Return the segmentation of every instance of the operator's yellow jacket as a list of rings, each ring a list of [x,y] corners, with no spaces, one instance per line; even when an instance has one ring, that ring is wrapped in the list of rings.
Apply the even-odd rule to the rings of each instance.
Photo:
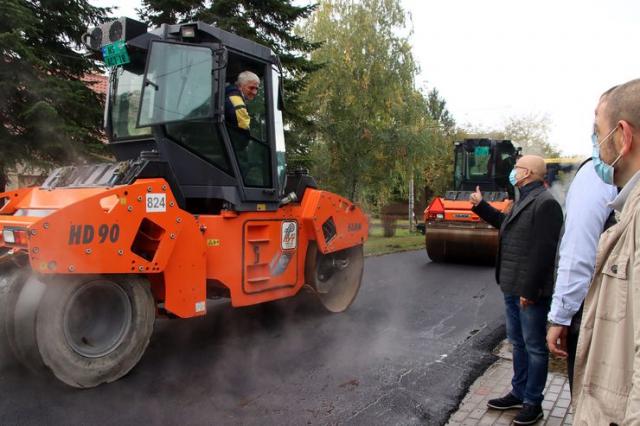
[[[243,131],[248,133],[250,129],[250,117],[241,91],[234,85],[231,85],[226,88],[225,93],[226,97],[225,102],[225,118],[227,123]]]

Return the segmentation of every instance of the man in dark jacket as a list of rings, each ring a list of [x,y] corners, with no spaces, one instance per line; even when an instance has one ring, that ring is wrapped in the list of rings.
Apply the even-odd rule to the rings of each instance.
[[[514,420],[514,424],[533,424],[543,416],[541,407],[548,366],[548,351],[546,345],[546,319],[553,291],[555,258],[563,217],[562,208],[543,184],[546,168],[543,158],[536,156],[529,155],[519,158],[510,175],[510,182],[519,189],[520,197],[508,214],[503,214],[484,201],[478,187],[470,198],[474,212],[491,225],[499,229],[499,247],[496,263],[496,279],[504,295],[506,314],[507,337],[513,346],[513,366],[512,391],[504,397],[490,400],[488,406],[495,409],[504,410],[512,408],[522,408]]]

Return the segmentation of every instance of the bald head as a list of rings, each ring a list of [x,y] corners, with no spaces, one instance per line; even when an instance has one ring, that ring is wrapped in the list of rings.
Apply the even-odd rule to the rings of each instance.
[[[526,178],[522,180],[522,184],[524,185],[531,182],[538,181],[543,181],[546,173],[546,165],[543,158],[539,156],[535,155],[524,155],[517,160],[515,167],[528,170],[529,174]]]

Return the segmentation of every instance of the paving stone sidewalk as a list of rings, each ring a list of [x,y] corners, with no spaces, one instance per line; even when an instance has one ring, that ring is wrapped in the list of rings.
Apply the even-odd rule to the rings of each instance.
[[[503,396],[511,390],[512,365],[510,347],[509,343],[503,342],[497,350],[497,355],[501,358],[473,383],[458,409],[450,418],[447,424],[451,426],[492,425],[509,425],[517,413],[517,409],[503,411],[488,409],[486,404],[489,399]],[[545,398],[542,404],[544,418],[535,424],[542,426],[571,425],[573,418],[570,406],[570,396],[569,385],[566,375],[562,373],[549,372],[544,393]]]

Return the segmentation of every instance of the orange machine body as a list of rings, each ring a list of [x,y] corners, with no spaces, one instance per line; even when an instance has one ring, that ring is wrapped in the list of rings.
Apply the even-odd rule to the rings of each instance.
[[[428,207],[424,210],[424,219],[425,223],[432,222],[455,222],[476,223],[481,222],[486,223],[476,214],[472,210],[472,205],[469,201],[457,200],[450,200],[440,197],[436,197]],[[506,199],[503,201],[493,201],[487,202],[493,207],[501,212],[506,213],[510,210],[514,200]]]
[[[498,230],[484,221],[471,210],[472,206],[469,201],[457,200],[448,200],[437,196],[425,211],[425,233],[427,252],[431,260],[440,261],[445,259],[463,261],[486,262],[492,262],[495,258],[498,248],[499,237]],[[506,214],[513,206],[513,201],[508,199],[501,201],[488,201],[491,206]]]
[[[233,306],[246,306],[295,295],[305,283],[304,270],[307,248],[314,241],[323,255],[363,243],[368,235],[367,222],[362,210],[349,201],[332,193],[308,188],[301,202],[288,204],[275,211],[239,212],[223,210],[220,214],[195,216],[180,208],[167,183],[162,179],[138,179],[133,184],[113,187],[79,188],[62,187],[53,189],[31,188],[0,193],[0,199],[7,200],[0,210],[0,231],[24,237],[11,242],[0,240],[0,246],[27,253],[33,271],[42,274],[143,274],[149,278],[156,301],[167,311],[182,318],[204,315],[206,310],[207,289],[216,289],[229,296]]]

